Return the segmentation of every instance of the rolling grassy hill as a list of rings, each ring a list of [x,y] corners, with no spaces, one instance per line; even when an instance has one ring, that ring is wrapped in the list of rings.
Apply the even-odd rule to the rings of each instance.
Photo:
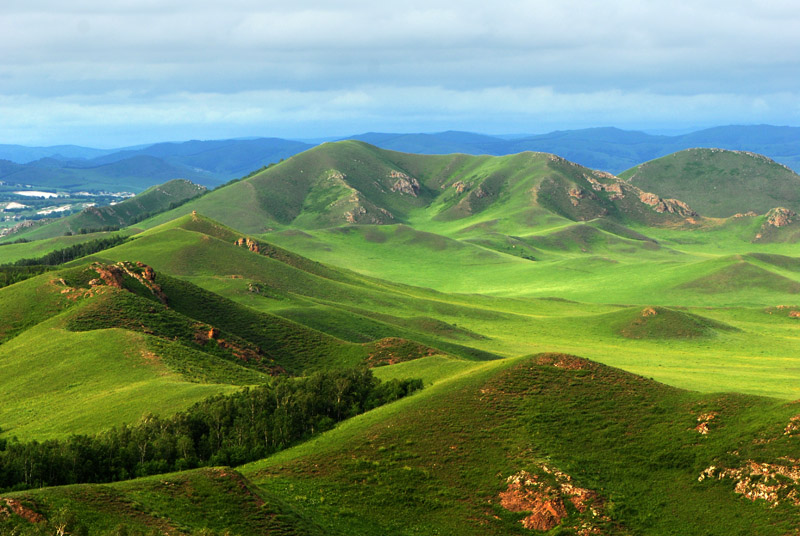
[[[651,225],[677,224],[697,215],[682,202],[646,193],[608,174],[592,171],[552,155],[528,153],[504,157],[479,157],[463,155],[413,155],[382,150],[360,142],[348,141],[321,145],[241,181],[215,191],[201,199],[164,214],[152,221],[159,223],[194,210],[245,232],[260,233],[283,228],[316,229],[348,224],[377,224],[438,222],[463,229],[476,224],[501,225],[518,230],[522,227],[534,227],[538,219],[555,216],[578,222],[603,217],[620,222],[636,222]]]
[[[688,149],[642,164],[624,172],[620,176],[643,189],[654,192],[662,196],[693,200],[691,205],[703,215],[714,217],[728,217],[738,213],[756,212],[761,215],[776,207],[784,207],[797,211],[800,207],[800,176],[786,167],[758,154],[745,152],[714,149]]]
[[[790,534],[800,527],[797,406],[800,375],[797,334],[800,317],[800,263],[792,239],[794,216],[785,213],[722,219],[700,217],[685,205],[551,155],[530,153],[512,156],[412,155],[381,150],[359,142],[328,143],[128,228],[129,241],[0,290],[0,444],[13,435],[41,441],[138,421],[145,412],[168,416],[210,395],[270,381],[270,376],[370,365],[382,379],[422,378],[425,390],[346,421],[306,442],[246,466],[202,469],[123,482],[1,493],[0,527],[28,526],[15,511],[55,523],[67,510],[92,534],[105,534],[124,524],[130,532],[260,534],[574,534]],[[10,246],[16,255],[50,246],[32,242]]]
[[[306,534],[534,534],[668,534],[783,535],[797,527],[799,513],[791,500],[799,481],[791,457],[797,432],[790,427],[796,408],[770,399],[731,394],[702,395],[658,384],[644,378],[561,353],[538,355],[474,365],[435,382],[423,392],[355,418],[305,444],[235,470],[224,468],[196,470],[108,485],[85,485],[3,494],[21,513],[56,518],[65,507],[95,534],[126,524],[131,530],[188,533],[204,529],[243,535],[267,533]],[[415,374],[431,379],[440,368],[422,360],[380,369],[385,376]]]

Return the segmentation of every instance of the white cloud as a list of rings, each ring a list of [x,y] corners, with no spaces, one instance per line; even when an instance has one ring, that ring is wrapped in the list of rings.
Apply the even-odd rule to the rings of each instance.
[[[366,0],[313,1],[203,0],[71,0],[4,0],[0,6],[0,132],[5,140],[14,133],[66,132],[65,128],[116,127],[132,133],[136,125],[159,125],[181,136],[193,125],[224,129],[259,124],[285,133],[334,128],[333,121],[341,121],[341,132],[353,132],[359,125],[384,130],[418,123],[417,131],[435,128],[472,128],[508,122],[505,132],[540,120],[557,127],[589,123],[646,125],[648,121],[707,123],[752,121],[797,122],[797,101],[785,96],[800,94],[800,4],[786,0],[760,5],[745,1],[557,0],[407,0],[401,3]]]

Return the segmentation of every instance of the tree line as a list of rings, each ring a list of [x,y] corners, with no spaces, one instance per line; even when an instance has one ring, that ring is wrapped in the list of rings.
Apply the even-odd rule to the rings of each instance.
[[[128,240],[126,236],[115,235],[107,237],[93,240],[77,244],[61,249],[50,252],[38,258],[21,259],[10,264],[14,266],[28,266],[41,265],[54,266],[58,265],[117,246]]]
[[[0,491],[19,490],[37,487],[82,483],[102,483],[205,466],[238,465],[263,458],[322,431],[330,429],[338,422],[409,394],[423,387],[421,380],[393,380],[382,382],[375,378],[370,369],[353,369],[341,371],[324,371],[300,378],[276,377],[270,383],[226,395],[219,395],[197,403],[185,411],[168,418],[146,415],[136,424],[117,427],[94,435],[73,435],[68,438],[43,441],[0,440]]]

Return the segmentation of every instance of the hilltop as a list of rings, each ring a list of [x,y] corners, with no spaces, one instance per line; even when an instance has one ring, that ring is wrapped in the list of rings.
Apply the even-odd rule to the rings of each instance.
[[[519,226],[536,216],[551,214],[577,222],[603,217],[622,222],[635,222],[655,225],[680,222],[697,215],[686,203],[645,192],[609,174],[590,170],[550,154],[526,153],[504,157],[456,155],[414,155],[383,150],[361,142],[346,141],[324,144],[185,205],[154,220],[159,222],[195,210],[246,232],[258,233],[287,227],[313,229],[350,224],[385,224],[406,223],[422,218],[444,222],[457,222],[464,227],[504,215],[503,219]]]
[[[703,215],[714,217],[726,217],[752,212],[763,214],[776,207],[783,207],[793,210],[800,210],[800,176],[785,166],[761,155],[748,152],[713,149],[688,149],[637,166],[619,175],[630,183],[663,196],[691,200],[692,206]]]

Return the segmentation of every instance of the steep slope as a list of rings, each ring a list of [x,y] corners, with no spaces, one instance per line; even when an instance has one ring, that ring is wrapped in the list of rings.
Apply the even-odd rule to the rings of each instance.
[[[717,217],[727,217],[752,211],[762,214],[775,207],[786,207],[792,210],[800,210],[800,175],[766,157],[754,153],[713,149],[689,149],[642,164],[626,171],[620,175],[634,185],[662,196],[691,200],[692,206],[703,215]]]
[[[474,307],[474,300],[451,298],[436,292],[363,277],[353,272],[328,267],[262,241],[257,241],[198,214],[192,214],[148,231],[129,243],[102,252],[93,258],[114,260],[141,259],[159,271],[182,277],[241,303],[226,303],[224,311],[213,305],[220,297],[206,296],[203,301],[190,301],[184,297],[211,293],[198,290],[178,292],[183,301],[169,304],[195,317],[210,323],[231,322],[240,327],[231,330],[240,334],[251,331],[247,326],[260,326],[262,331],[273,330],[273,339],[265,340],[266,334],[242,335],[261,347],[282,355],[279,363],[289,371],[298,372],[304,368],[318,368],[342,364],[352,364],[395,345],[390,340],[414,340],[445,352],[473,359],[493,358],[492,354],[462,346],[456,342],[461,335],[441,339],[441,330],[451,329],[455,334],[462,333],[445,322],[411,323],[406,317],[419,318],[442,314],[457,317],[486,315]],[[165,287],[184,284],[179,279],[165,278]],[[296,319],[315,329],[308,329],[272,314],[292,320]],[[339,337],[363,345],[345,344]],[[259,316],[253,309],[271,313]],[[300,310],[315,311],[315,314],[303,314]]]
[[[56,534],[59,528],[69,534],[124,534],[132,536],[155,534],[199,534],[211,536],[234,534],[241,536],[261,536],[265,534],[280,536],[307,535],[320,535],[326,534],[308,518],[290,509],[281,498],[257,488],[238,472],[230,468],[209,468],[104,485],[79,485],[15,494],[0,500],[0,532],[16,534],[15,529],[33,528],[32,522],[37,521],[39,530],[53,529],[47,534]]]
[[[193,209],[245,232],[261,233],[279,228],[313,229],[349,224],[381,224],[402,223],[421,218],[444,222],[459,221],[466,226],[489,219],[499,212],[517,224],[531,218],[531,213],[550,213],[576,221],[608,216],[619,221],[634,221],[654,225],[683,223],[697,215],[684,203],[647,193],[606,173],[592,171],[552,155],[528,153],[503,157],[479,157],[463,155],[413,155],[382,150],[361,142],[347,141],[321,145],[246,179],[217,190],[201,199],[155,219],[152,223],[161,223]]]

